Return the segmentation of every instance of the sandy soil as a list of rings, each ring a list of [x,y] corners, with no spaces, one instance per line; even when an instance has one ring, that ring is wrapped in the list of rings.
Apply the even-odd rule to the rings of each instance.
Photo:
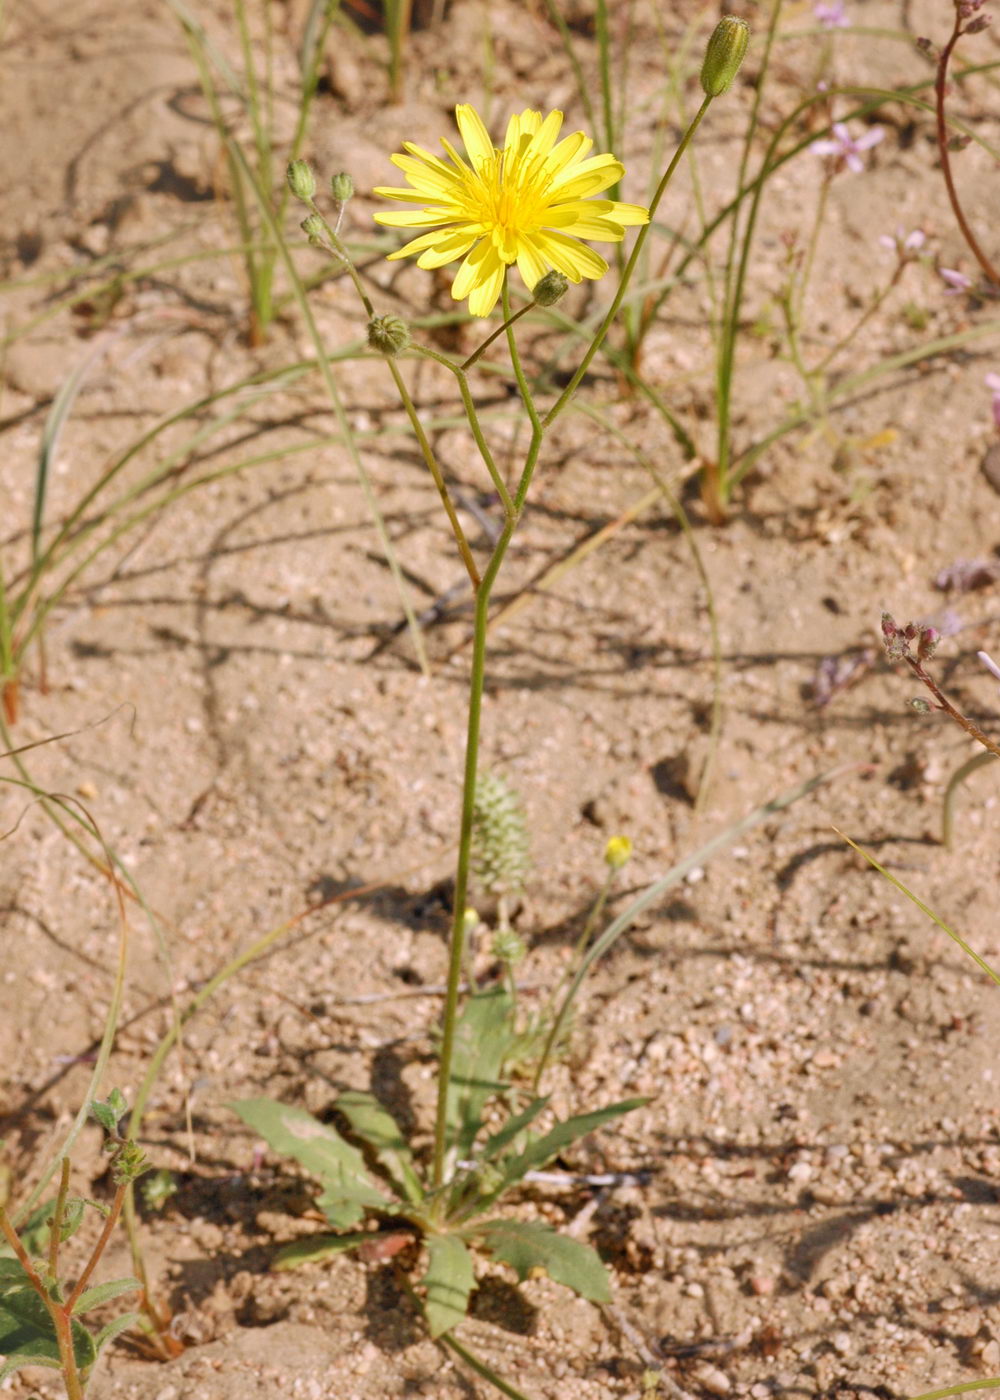
[[[1000,541],[997,495],[979,466],[995,436],[984,375],[1000,368],[995,301],[950,293],[936,267],[976,272],[955,229],[936,164],[931,114],[886,104],[882,144],[833,182],[806,315],[810,354],[843,336],[894,265],[878,236],[921,227],[928,247],[836,367],[851,373],[930,340],[981,328],[979,339],[872,380],[813,430],[787,435],[766,451],[722,528],[687,493],[722,632],[724,729],[706,802],[692,802],[707,748],[714,679],[705,592],[669,508],[650,503],[569,571],[538,586],[539,575],[650,492],[642,460],[583,415],[567,415],[550,442],[499,595],[522,606],[494,630],[483,754],[519,791],[531,822],[533,874],[516,924],[533,946],[524,981],[544,987],[562,970],[601,877],[604,842],[625,831],[636,850],[612,908],[753,807],[821,770],[856,765],[691,875],[636,926],[589,982],[569,1057],[552,1078],[559,1112],[644,1093],[650,1104],[565,1157],[564,1170],[641,1172],[641,1186],[530,1188],[512,1206],[589,1238],[613,1269],[615,1306],[599,1311],[543,1279],[515,1291],[503,1268],[486,1268],[464,1340],[537,1400],[639,1395],[644,1369],[662,1369],[664,1394],[896,1397],[1000,1372],[1000,1100],[989,1047],[1000,1026],[995,990],[943,933],[845,846],[834,825],[868,848],[988,958],[998,956],[994,775],[978,772],[961,793],[956,848],[938,842],[944,784],[974,748],[942,719],[907,709],[916,684],[881,657],[879,613],[938,619],[946,632],[935,671],[957,702],[991,726],[998,701],[974,654],[998,645],[997,584],[943,591],[934,581],[955,562],[994,558]],[[31,655],[16,742],[69,735],[25,755],[38,784],[83,802],[159,917],[164,947],[138,912],[112,1081],[133,1094],[170,1012],[240,949],[284,921],[309,915],[195,1017],[155,1088],[144,1128],[147,1152],[180,1188],[141,1228],[148,1269],[185,1351],[166,1365],[117,1343],[92,1384],[94,1400],[234,1400],[253,1397],[481,1396],[489,1390],[427,1340],[389,1265],[344,1258],[289,1274],[268,1272],[275,1246],[318,1225],[290,1164],[260,1153],[227,1104],[268,1094],[324,1114],[342,1088],[374,1088],[427,1141],[433,1070],[429,1030],[441,1005],[470,627],[462,605],[425,629],[433,674],[421,677],[352,464],[337,444],[319,377],[310,374],[258,400],[195,451],[200,472],[247,462],[136,529],[82,574],[46,629],[46,687]],[[178,24],[164,5],[24,0],[7,6],[1,50],[4,325],[15,332],[1,365],[0,544],[11,569],[24,557],[38,447],[54,394],[80,364],[88,367],[54,460],[50,519],[67,510],[112,456],[162,416],[248,377],[311,354],[293,309],[251,350],[236,235],[220,152]],[[22,790],[0,789],[2,1160],[19,1198],[78,1108],[111,986],[117,919],[107,885]],[[436,145],[456,100],[477,102],[499,125],[512,108],[561,106],[582,123],[572,73],[540,5],[493,5],[462,3],[414,38],[403,103],[387,101],[384,37],[336,31],[306,151],[321,173],[350,168],[359,190],[347,227],[380,310],[449,310],[445,284],[381,258],[369,216],[402,139]],[[460,583],[461,565],[381,363],[350,361],[338,372],[350,415],[418,609]],[[762,440],[803,393],[782,348],[778,301],[790,230],[806,238],[823,164],[806,151],[774,177],[757,236],[734,404],[737,445]],[[650,334],[642,370],[707,455],[713,451],[713,366],[705,281],[692,273]],[[951,14],[858,0],[848,14],[869,33],[835,35],[835,80],[883,87],[926,79],[926,60],[879,28],[941,34]],[[636,6],[625,197],[642,199],[661,108],[664,66],[691,14]],[[479,550],[494,507],[445,376],[407,366]],[[584,389],[627,439],[678,484],[684,464],[660,417],[603,370]],[[732,96],[712,110],[700,146],[704,198],[715,209],[732,189],[759,51]],[[771,131],[815,80],[821,45],[802,6],[789,15],[762,113]],[[273,6],[275,126],[289,137],[303,6]],[[974,148],[955,160],[976,228],[995,245],[996,165]],[[346,281],[329,277],[312,300],[331,348],[362,332]],[[511,382],[477,379],[500,458],[517,459]],[[996,88],[978,79],[954,95],[972,128],[997,141]],[[108,1191],[95,1131],[76,1154],[78,1185],[93,1195]],[[192,435],[181,423],[127,466],[132,485]],[[241,57],[228,6],[198,12],[233,64]],[[669,195],[664,223],[694,230],[687,172]],[[527,330],[535,364],[572,353],[559,331]],[[9,1381],[13,1396],[59,1394],[52,1372]],[[104,298],[88,293],[107,269],[148,270]],[[583,4],[575,38],[587,74],[597,62]],[[855,659],[850,682],[823,694],[832,667]],[[609,294],[602,286],[570,298],[576,316]],[[124,1239],[104,1264],[108,1277],[129,1270]],[[996,37],[983,36],[975,61],[997,59]],[[439,332],[472,349],[471,327]]]

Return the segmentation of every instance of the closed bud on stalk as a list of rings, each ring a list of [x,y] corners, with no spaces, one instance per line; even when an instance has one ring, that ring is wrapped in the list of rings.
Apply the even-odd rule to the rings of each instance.
[[[340,172],[331,177],[331,190],[334,199],[343,204],[353,197],[355,190],[353,179],[347,172]]]
[[[517,933],[510,929],[501,929],[495,933],[492,942],[492,953],[495,958],[506,965],[512,967],[523,960],[527,952],[527,948],[525,942]]]
[[[604,860],[611,870],[617,870],[623,868],[631,858],[632,850],[632,842],[627,836],[619,835],[609,839],[605,847]]]
[[[554,305],[565,293],[568,287],[568,280],[565,275],[556,270],[549,270],[535,285],[532,291],[533,300],[542,307],[548,307]]]
[[[308,162],[302,159],[296,159],[289,163],[286,174],[289,189],[296,198],[303,201],[309,201],[314,197],[316,190],[316,182],[314,174]]]
[[[700,75],[701,84],[707,97],[714,98],[725,93],[731,85],[746,55],[750,36],[750,28],[745,20],[732,16],[726,16],[721,19],[710,37]]]
[[[325,231],[323,220],[319,215],[312,214],[302,221],[301,226],[302,230],[306,235],[310,244],[315,247],[325,247],[324,235]]]
[[[409,325],[400,317],[391,313],[374,317],[368,322],[367,333],[367,341],[370,348],[384,355],[394,356],[406,349],[410,341]]]

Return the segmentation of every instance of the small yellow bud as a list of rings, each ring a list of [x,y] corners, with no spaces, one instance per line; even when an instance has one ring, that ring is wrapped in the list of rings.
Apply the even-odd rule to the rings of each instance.
[[[464,911],[463,920],[463,928],[466,935],[472,932],[478,925],[480,921],[480,917],[477,910],[471,907],[467,907]]]
[[[295,197],[304,201],[309,201],[314,197],[316,190],[316,181],[312,170],[307,161],[300,159],[296,159],[289,163],[286,173],[289,188]]]
[[[410,341],[410,332],[407,324],[401,317],[391,314],[373,317],[368,323],[367,332],[367,340],[370,348],[384,355],[394,356],[407,348]]]
[[[750,28],[745,20],[732,16],[725,16],[719,22],[709,40],[701,72],[701,83],[706,96],[714,98],[725,93],[731,85],[746,55],[750,36]]]
[[[631,858],[633,846],[631,840],[627,836],[619,835],[609,839],[605,847],[604,858],[608,866],[613,870],[617,870],[623,868]]]

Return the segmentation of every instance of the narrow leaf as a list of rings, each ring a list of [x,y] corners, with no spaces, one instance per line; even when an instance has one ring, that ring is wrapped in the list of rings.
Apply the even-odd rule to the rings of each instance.
[[[431,1337],[436,1338],[449,1331],[466,1316],[470,1295],[475,1285],[475,1280],[471,1252],[456,1235],[433,1236],[428,1242],[429,1260],[428,1268],[423,1280],[427,1290],[424,1308]]]
[[[399,1127],[393,1117],[373,1095],[359,1091],[348,1091],[337,1099],[336,1107],[349,1121],[353,1130],[371,1149],[405,1199],[414,1204],[421,1202],[424,1194],[420,1180],[413,1167],[411,1151]]]
[[[269,1099],[257,1099],[234,1103],[229,1106],[277,1151],[293,1157],[326,1187],[318,1202],[334,1226],[351,1226],[363,1217],[365,1207],[385,1208],[389,1203],[386,1197],[376,1188],[366,1170],[362,1155],[333,1128],[322,1123],[306,1111]]]
[[[282,1247],[275,1256],[272,1267],[275,1271],[291,1270],[304,1264],[316,1262],[359,1247],[374,1238],[370,1230],[340,1234],[318,1233],[302,1238]]]
[[[0,1368],[0,1383],[23,1367],[32,1366],[46,1367],[57,1370],[61,1369],[61,1362],[45,1355],[36,1355],[25,1354],[17,1356],[11,1356]]]
[[[646,1097],[638,1097],[610,1105],[584,1114],[576,1115],[557,1124],[549,1131],[540,1137],[530,1140],[522,1152],[509,1158],[502,1165],[507,1184],[521,1179],[527,1171],[539,1169],[553,1160],[562,1149],[608,1121],[641,1107],[649,1101]]]
[[[121,1315],[108,1323],[99,1331],[94,1339],[95,1351],[98,1355],[106,1344],[130,1328],[141,1329],[144,1322],[143,1315],[137,1312],[130,1312]]]
[[[560,1233],[542,1223],[511,1220],[496,1220],[476,1226],[476,1234],[482,1237],[486,1249],[497,1259],[507,1263],[515,1269],[520,1280],[524,1280],[532,1269],[543,1267],[553,1281],[568,1287],[592,1302],[610,1302],[611,1294],[607,1273],[599,1257],[592,1248]]]
[[[80,1296],[73,1309],[74,1314],[81,1314],[102,1303],[129,1292],[140,1291],[142,1286],[137,1279],[130,1277],[106,1282],[85,1290]]]
[[[549,1103],[550,1095],[534,1099],[521,1113],[510,1118],[503,1128],[488,1138],[484,1144],[481,1155],[484,1160],[488,1161],[493,1159],[517,1138]]]

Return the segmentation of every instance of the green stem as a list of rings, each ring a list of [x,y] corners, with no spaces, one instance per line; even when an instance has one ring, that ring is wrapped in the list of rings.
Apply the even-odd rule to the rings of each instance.
[[[624,294],[638,261],[652,225],[657,208],[677,167],[708,109],[713,98],[706,96],[687,128],[655,192],[649,210],[649,221],[640,230],[611,305],[570,382],[542,420],[542,428],[547,428],[561,412],[575,392],[606,336],[623,300]]]
[[[474,403],[463,366],[458,366],[446,356],[423,346],[413,346],[416,352],[442,365],[455,375],[459,388],[468,422],[478,449],[506,513],[513,511],[513,501],[484,436],[476,407]]]
[[[464,372],[473,367],[491,345],[518,320],[535,307],[535,301],[531,300],[512,315],[506,315],[504,320],[460,366]]]
[[[730,436],[732,379],[739,319],[748,262],[755,230],[756,216],[762,184],[758,184],[743,234],[742,248],[734,277],[733,272],[736,244],[739,234],[739,220],[734,214],[726,266],[726,290],[721,341],[717,370],[716,406],[717,422],[717,461],[713,474],[714,487],[718,497],[717,506],[723,510],[731,493],[730,470],[731,445]],[[755,95],[737,181],[737,189],[743,188],[763,94],[764,82],[777,29],[782,0],[774,0],[761,66],[755,87]]]
[[[447,1150],[448,1106],[454,1048],[454,1037],[466,937],[465,909],[467,905],[483,694],[485,682],[486,650],[490,595],[521,515],[537,463],[544,432],[522,368],[512,329],[508,326],[508,342],[515,374],[533,429],[524,467],[512,502],[506,510],[504,526],[475,595],[475,613],[459,844],[445,1002],[442,1017],[442,1033],[438,1072],[438,1092],[434,1132],[433,1183],[436,1188],[443,1184]],[[505,321],[510,321],[509,296],[505,280],[503,291]]]
[[[463,529],[459,520],[440,466],[425,432],[416,408],[395,359],[390,356],[384,356],[428,468],[434,481],[457,543],[462,559],[474,588],[480,582],[480,576]]]

